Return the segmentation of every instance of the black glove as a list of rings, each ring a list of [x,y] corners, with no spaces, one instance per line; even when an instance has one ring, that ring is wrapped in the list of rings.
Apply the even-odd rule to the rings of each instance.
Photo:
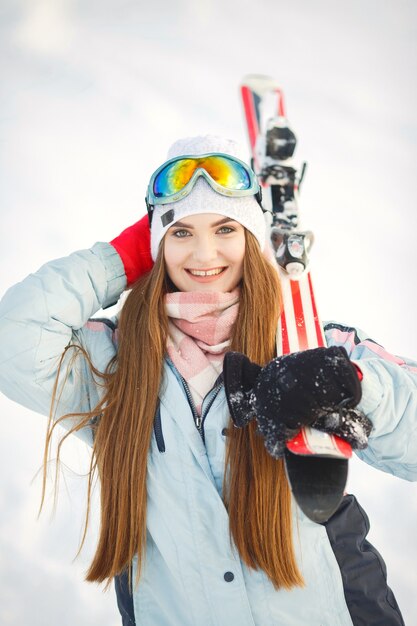
[[[368,444],[368,439],[373,427],[372,422],[360,411],[354,408],[341,408],[337,411],[324,412],[316,421],[312,423],[312,427],[330,434],[334,434],[342,438],[348,442],[353,449],[365,449]]]
[[[241,427],[256,417],[259,431],[265,437],[265,444],[272,456],[281,456],[285,447],[285,442],[294,437],[302,427],[312,425],[335,434],[348,434],[347,441],[355,443],[355,429],[351,421],[366,420],[367,425],[364,431],[362,426],[358,426],[358,440],[361,446],[365,448],[367,437],[365,431],[370,431],[370,421],[358,411],[354,413],[348,411],[359,403],[361,396],[361,387],[356,368],[350,361],[344,348],[340,347],[320,348],[294,353],[273,359],[263,368],[252,362],[243,354],[230,352],[225,355],[223,369],[226,395],[231,415],[235,425]]]

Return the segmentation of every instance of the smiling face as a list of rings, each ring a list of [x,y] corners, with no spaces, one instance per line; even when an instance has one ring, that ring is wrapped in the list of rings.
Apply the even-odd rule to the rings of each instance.
[[[244,228],[240,223],[217,214],[204,213],[185,217],[183,221],[176,222],[167,232],[164,239],[164,256],[169,277],[179,291],[210,291],[231,292],[239,283],[243,274],[243,260],[245,252],[245,233]]]

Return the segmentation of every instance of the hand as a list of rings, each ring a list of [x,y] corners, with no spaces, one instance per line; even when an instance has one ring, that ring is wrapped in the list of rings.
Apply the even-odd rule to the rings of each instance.
[[[334,425],[334,435],[344,424],[341,416],[338,424],[328,416],[336,414],[342,416],[347,411],[357,405],[361,397],[361,388],[356,367],[349,359],[344,348],[340,347],[320,348],[294,353],[273,359],[263,368],[249,360],[245,355],[231,352],[225,355],[223,369],[227,401],[235,426],[242,427],[256,417],[259,432],[264,436],[267,449],[275,456],[280,456],[285,448],[285,442],[294,437],[301,428],[317,422],[321,429],[330,431],[330,424]],[[345,432],[351,432],[353,441],[354,429],[352,424],[349,420],[349,429],[346,424]],[[327,422],[323,422],[323,414],[329,417]],[[363,415],[358,412],[356,417]]]
[[[150,250],[150,232],[148,215],[146,215],[133,225],[124,230],[121,234],[110,242],[120,255],[125,269],[128,288],[142,276],[151,270],[153,263]]]

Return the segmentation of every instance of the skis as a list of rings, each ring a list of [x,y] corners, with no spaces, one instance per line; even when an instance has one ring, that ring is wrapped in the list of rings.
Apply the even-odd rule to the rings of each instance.
[[[241,89],[241,93],[246,120],[253,166],[262,187],[264,207],[271,213],[271,242],[279,269],[283,300],[283,307],[277,333],[277,355],[326,345],[322,324],[318,315],[311,275],[308,269],[309,253],[314,240],[313,233],[299,230],[298,193],[306,168],[305,162],[300,168],[295,167],[292,157],[296,146],[296,138],[286,118],[284,93],[272,78],[254,75],[245,77]],[[350,445],[339,438],[311,428],[304,428],[287,446],[284,459],[288,478],[292,492],[302,511],[314,522],[324,522],[336,511],[343,496],[347,478],[348,460],[352,453]]]

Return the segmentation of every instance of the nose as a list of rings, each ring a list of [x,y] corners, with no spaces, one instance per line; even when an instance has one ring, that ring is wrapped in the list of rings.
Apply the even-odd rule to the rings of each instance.
[[[217,247],[215,239],[211,234],[208,233],[203,236],[197,237],[195,239],[195,245],[193,251],[193,258],[200,266],[207,265],[217,259]]]

